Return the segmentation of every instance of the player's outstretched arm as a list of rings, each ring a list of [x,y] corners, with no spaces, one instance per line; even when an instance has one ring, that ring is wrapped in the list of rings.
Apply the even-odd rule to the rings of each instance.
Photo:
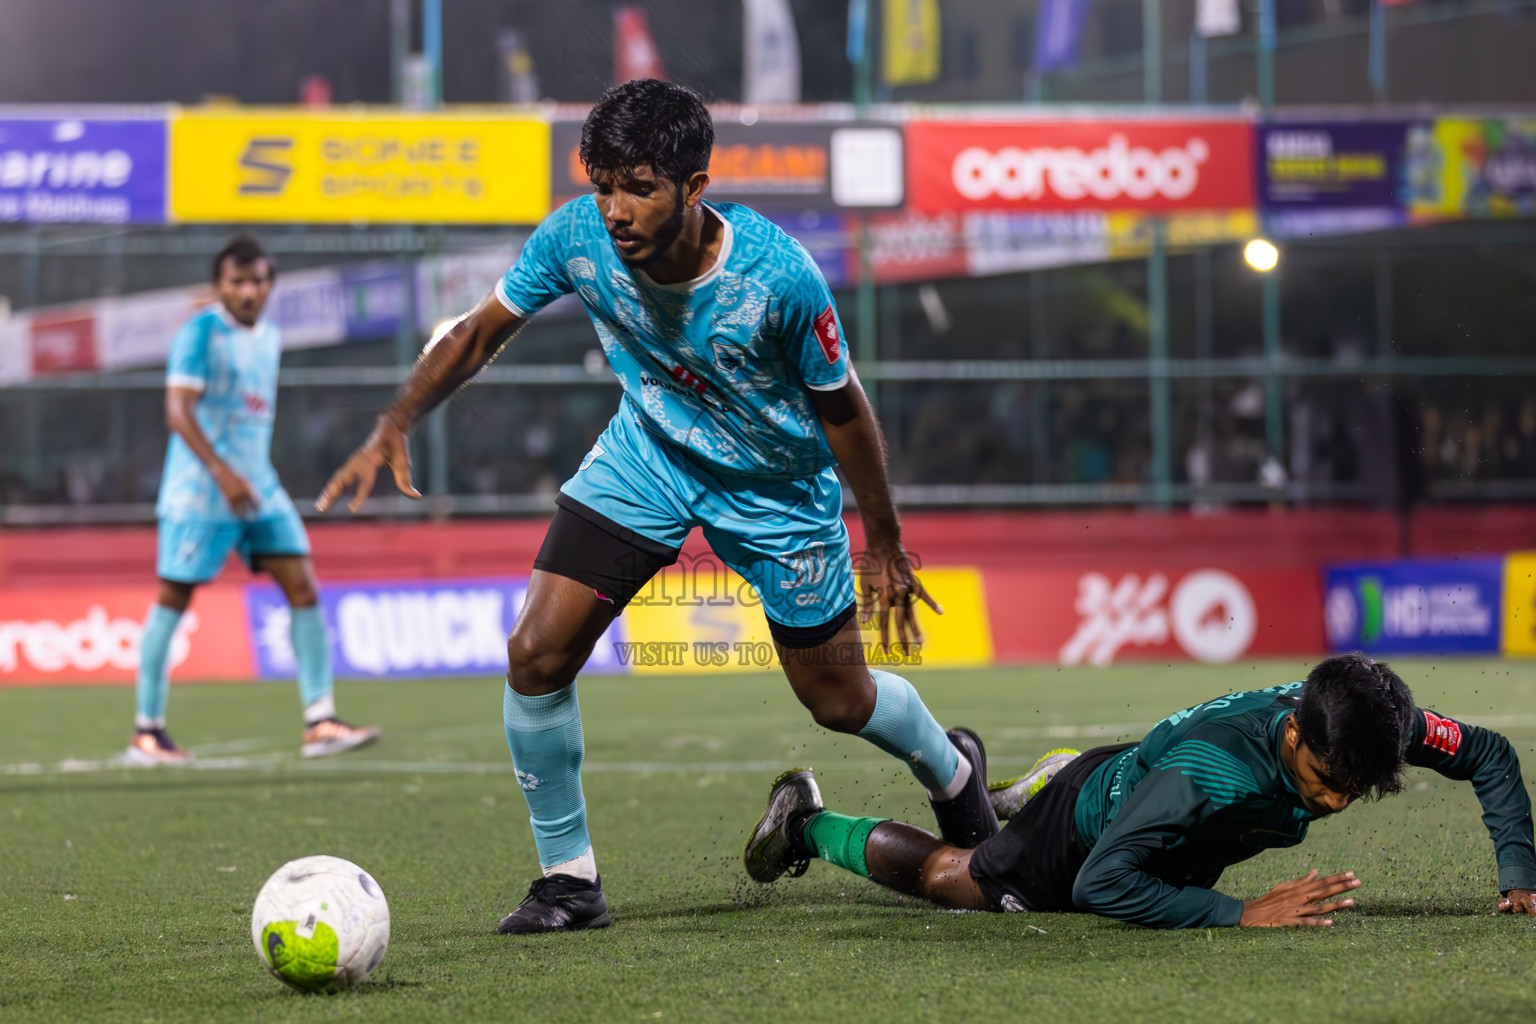
[[[890,492],[886,468],[886,446],[878,421],[857,376],[850,370],[847,383],[834,391],[809,391],[820,418],[828,444],[849,482],[858,506],[865,531],[866,564],[854,566],[861,580],[860,604],[866,624],[871,614],[876,616],[882,649],[889,651],[892,619],[900,646],[905,650],[909,644],[923,640],[915,614],[915,603],[919,599],[940,615],[944,610],[930,597],[913,570],[913,563],[902,547],[900,525]]]
[[[349,510],[356,513],[372,490],[379,470],[388,466],[400,491],[413,499],[421,496],[412,483],[407,434],[415,423],[476,375],[525,323],[491,293],[435,343],[428,346],[367,439],[331,477],[315,505],[317,511],[326,512],[338,498],[352,490]]]
[[[1334,898],[1359,887],[1361,883],[1351,871],[1320,878],[1315,868],[1305,876],[1280,883],[1265,895],[1244,903],[1240,925],[1246,927],[1326,927],[1334,924],[1331,915],[1355,904],[1353,897]]]
[[[1536,913],[1532,893],[1536,891],[1536,839],[1533,835],[1532,806],[1518,757],[1510,741],[1495,731],[1439,715],[1427,709],[1415,708],[1405,758],[1410,765],[1428,768],[1448,778],[1471,782],[1483,811],[1483,821],[1495,846],[1500,896],[1495,913]]]
[[[201,428],[194,414],[195,406],[202,396],[200,389],[172,384],[166,388],[166,420],[168,429],[181,437],[188,447],[212,475],[224,498],[236,515],[244,517],[255,513],[259,507],[259,501],[253,487],[219,455]]]

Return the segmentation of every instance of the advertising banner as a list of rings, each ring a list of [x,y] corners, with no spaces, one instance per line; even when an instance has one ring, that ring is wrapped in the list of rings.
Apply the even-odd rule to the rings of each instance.
[[[153,582],[139,587],[30,589],[14,591],[0,590],[0,685],[131,682],[137,674],[142,623],[156,596]],[[195,605],[182,616],[169,655],[173,680],[233,681],[253,678],[238,588],[218,585],[199,588]]]
[[[1503,594],[1503,651],[1508,654],[1527,657],[1536,656],[1536,552],[1513,553],[1505,559]]]
[[[1088,0],[1043,0],[1038,9],[1035,27],[1035,50],[1032,71],[1038,74],[1071,70],[1077,66],[1083,28],[1087,18]]]
[[[678,566],[658,574],[624,611],[625,639],[616,649],[627,668],[637,674],[730,673],[776,671],[778,663],[760,601],[753,588],[707,554],[695,560],[684,555]],[[890,664],[937,667],[983,666],[992,663],[992,634],[980,572],[972,568],[925,568],[920,572],[925,586],[945,608],[947,614],[937,617],[921,607],[918,613],[925,640],[909,659],[885,655],[877,650],[878,632],[863,630],[866,659]]]
[[[527,592],[526,578],[490,578],[467,580],[428,580],[389,582],[330,583],[322,588],[320,610],[330,634],[335,675],[345,678],[401,678],[504,675],[507,669],[507,639]],[[260,679],[292,678],[297,666],[289,638],[290,610],[281,592],[275,585],[255,584],[243,588],[252,659]],[[620,658],[623,627],[616,623],[600,639],[584,671],[609,674],[623,669]]]
[[[162,119],[100,119],[42,118],[34,119],[0,119],[0,222],[160,223],[166,220],[166,122]]]
[[[1283,121],[1258,125],[1255,134],[1255,158],[1258,169],[1258,199],[1271,233],[1281,238],[1384,229],[1404,224],[1409,197],[1407,152],[1411,121],[1327,122]]]
[[[100,368],[107,370],[164,365],[173,339],[180,327],[202,306],[214,299],[209,286],[190,287],[160,290],[97,300],[96,306],[97,334]]]
[[[1181,658],[1219,664],[1257,656],[1320,653],[1324,648],[1321,600],[1315,571],[1303,568],[1219,569],[1168,569],[1142,566],[1080,570],[990,569],[984,574],[998,662],[1055,662],[1064,666],[1105,665],[1124,660]]]
[[[862,123],[858,126],[812,121],[743,124],[738,120],[721,117],[715,120],[716,139],[709,169],[710,179],[706,199],[740,203],[762,211],[834,210],[853,208],[896,208],[903,203],[901,131],[897,126]],[[552,150],[551,187],[556,205],[593,189],[579,156],[580,122],[560,121],[551,127]]]
[[[1026,211],[1065,210],[1117,210],[1162,211],[1247,208],[1253,205],[1252,139],[1249,123],[1239,120],[1189,120],[1096,119],[1077,121],[913,121],[906,127],[907,183],[910,209],[923,214],[983,209]]]
[[[254,222],[289,221],[316,222],[535,223],[548,211],[548,125],[528,118],[454,115],[310,114],[294,111],[181,112],[171,123],[172,215],[179,220]]]
[[[34,375],[88,371],[98,368],[96,313],[92,305],[41,310],[31,316],[31,367]]]
[[[1444,118],[1411,131],[1409,154],[1409,173],[1413,194],[1410,211],[1430,218],[1464,216],[1477,218],[1526,217],[1536,215],[1536,118],[1501,118],[1467,119]]]
[[[1500,647],[1503,558],[1466,558],[1454,560],[1411,560],[1326,567],[1325,615],[1329,648],[1335,651],[1360,650],[1373,653],[1452,653],[1497,652]]]
[[[0,386],[22,382],[32,377],[32,365],[30,342],[30,316],[14,316],[0,321]]]

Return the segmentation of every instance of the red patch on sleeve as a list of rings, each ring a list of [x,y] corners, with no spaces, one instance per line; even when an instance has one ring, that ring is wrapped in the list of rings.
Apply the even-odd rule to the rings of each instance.
[[[1462,738],[1459,724],[1449,719],[1440,717],[1429,711],[1423,711],[1426,724],[1426,734],[1423,745],[1440,751],[1451,756],[1456,755]]]
[[[823,312],[816,317],[813,323],[814,334],[829,365],[836,365],[839,354],[840,333],[833,307],[829,304]]]

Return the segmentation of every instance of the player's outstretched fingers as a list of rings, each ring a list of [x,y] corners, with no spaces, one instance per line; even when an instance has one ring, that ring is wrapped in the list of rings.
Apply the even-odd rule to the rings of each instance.
[[[414,486],[412,481],[411,464],[410,456],[408,447],[401,447],[390,459],[390,465],[397,488],[405,495],[414,499],[421,499],[421,494]]]

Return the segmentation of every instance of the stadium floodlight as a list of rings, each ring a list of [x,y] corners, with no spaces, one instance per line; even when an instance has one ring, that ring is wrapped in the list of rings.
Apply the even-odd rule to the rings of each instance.
[[[1257,238],[1248,242],[1244,250],[1244,258],[1251,267],[1261,272],[1268,272],[1274,269],[1278,263],[1279,253],[1277,247],[1267,239]]]

